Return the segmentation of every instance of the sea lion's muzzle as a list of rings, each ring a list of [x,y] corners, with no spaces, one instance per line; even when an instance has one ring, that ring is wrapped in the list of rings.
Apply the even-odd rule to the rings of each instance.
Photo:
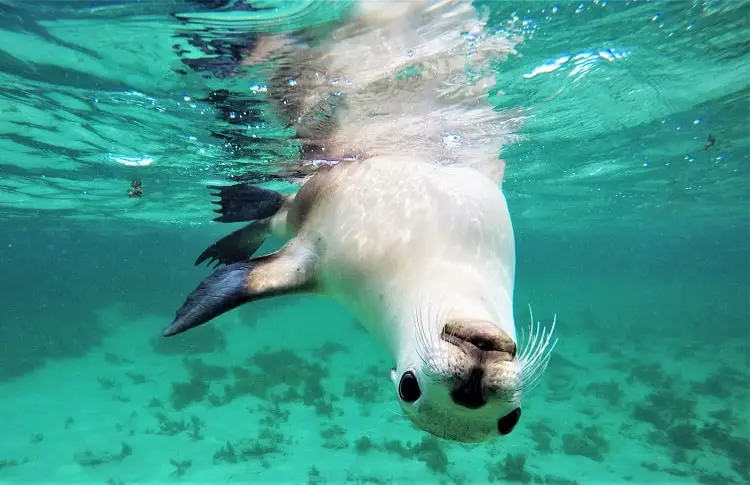
[[[507,334],[488,322],[471,320],[451,320],[445,325],[441,334],[441,339],[461,348],[471,356],[480,358],[480,360],[493,360],[500,359],[509,361],[516,357],[517,349],[516,343]]]
[[[451,399],[457,404],[470,409],[478,409],[485,405],[495,390],[488,387],[485,382],[486,365],[500,361],[509,362],[516,358],[517,347],[514,341],[506,334],[489,322],[465,320],[452,320],[445,325],[441,334],[441,339],[461,349],[471,361],[471,366],[461,379],[457,379],[451,394]]]

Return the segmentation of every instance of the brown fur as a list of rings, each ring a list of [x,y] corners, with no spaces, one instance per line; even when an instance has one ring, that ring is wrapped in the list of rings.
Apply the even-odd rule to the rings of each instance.
[[[311,257],[306,250],[293,242],[286,245],[283,252],[278,252],[253,259],[254,266],[248,273],[246,279],[246,287],[250,295],[261,295],[265,297],[310,291],[315,288],[316,282],[313,276],[315,265],[310,263]]]
[[[320,202],[336,183],[336,179],[342,176],[348,162],[331,166],[326,166],[315,173],[315,175],[308,179],[289,203],[286,218],[286,224],[289,229],[294,232],[298,232],[311,210],[320,205]]]

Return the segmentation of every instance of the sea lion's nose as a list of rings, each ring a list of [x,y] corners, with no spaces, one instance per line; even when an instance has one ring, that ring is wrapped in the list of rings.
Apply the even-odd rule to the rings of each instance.
[[[473,366],[471,369],[467,378],[458,381],[451,392],[451,397],[456,404],[471,409],[478,409],[484,406],[487,402],[487,396],[482,384],[484,374],[484,370],[478,366]]]
[[[446,323],[441,334],[441,339],[460,347],[472,354],[477,353],[489,352],[503,354],[502,356],[496,355],[504,360],[511,360],[516,357],[517,347],[514,341],[509,336],[489,322],[462,320],[453,320]]]

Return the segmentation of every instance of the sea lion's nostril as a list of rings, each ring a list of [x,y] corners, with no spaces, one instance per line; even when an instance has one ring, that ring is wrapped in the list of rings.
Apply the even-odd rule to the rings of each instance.
[[[476,347],[480,350],[485,351],[500,351],[501,349],[496,339],[489,338],[483,335],[474,335],[464,339]]]
[[[487,402],[487,398],[484,391],[482,382],[484,375],[484,371],[481,367],[473,366],[468,377],[458,382],[451,392],[451,397],[456,404],[471,409],[478,409],[484,406]]]

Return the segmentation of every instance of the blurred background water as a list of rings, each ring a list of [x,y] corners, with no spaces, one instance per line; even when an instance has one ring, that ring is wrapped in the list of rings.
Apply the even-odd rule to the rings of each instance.
[[[232,75],[253,37],[242,18],[264,19],[267,29],[293,29],[338,17],[350,6],[345,2],[246,2],[238,0],[119,1],[0,1],[0,247],[2,251],[0,337],[0,482],[404,483],[747,483],[749,462],[750,269],[749,50],[750,3],[737,0],[520,2],[476,2],[491,9],[490,24],[496,31],[523,35],[516,54],[497,67],[497,107],[521,111],[520,139],[502,152],[508,164],[504,186],[516,232],[518,257],[516,311],[518,324],[527,321],[526,304],[547,323],[556,312],[560,342],[543,383],[529,399],[521,426],[510,437],[491,445],[468,446],[439,442],[412,428],[398,413],[388,375],[392,363],[342,308],[315,298],[285,298],[251,305],[177,340],[158,339],[159,332],[206,270],[191,266],[196,254],[227,230],[215,223],[206,183],[273,179],[278,159],[294,156],[295,147],[281,142],[286,131],[265,116],[263,89],[253,77]],[[342,350],[336,334],[349,331],[358,352]],[[142,180],[143,197],[126,197],[132,179]],[[279,340],[274,331],[281,324],[299,338]]]

